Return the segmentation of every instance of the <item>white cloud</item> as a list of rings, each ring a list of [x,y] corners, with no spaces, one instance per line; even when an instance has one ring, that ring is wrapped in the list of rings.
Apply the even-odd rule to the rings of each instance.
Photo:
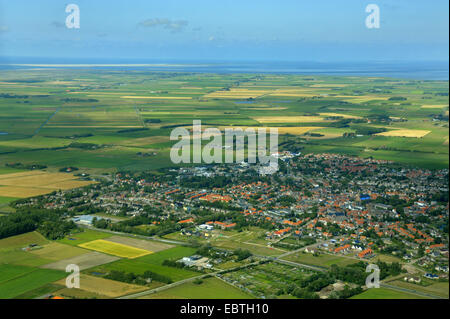
[[[165,18],[155,18],[151,19],[148,19],[141,22],[137,25],[144,27],[148,27],[149,28],[161,26],[165,29],[169,30],[173,33],[183,31],[184,28],[188,25],[188,21],[184,20],[175,20],[173,21],[169,19]]]

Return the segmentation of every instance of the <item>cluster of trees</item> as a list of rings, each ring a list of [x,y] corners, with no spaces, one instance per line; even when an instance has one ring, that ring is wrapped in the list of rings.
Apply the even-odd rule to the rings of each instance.
[[[89,99],[77,98],[62,98],[64,99],[60,99],[60,101],[65,102],[79,102],[84,103],[82,102],[90,103],[99,102],[99,100],[90,98]]]
[[[36,230],[40,232],[46,237],[51,240],[62,238],[77,226],[71,221],[65,221],[64,218],[66,216],[64,211],[60,210],[55,210],[31,208],[24,208],[18,210],[15,214],[11,214],[4,216],[0,216],[0,239]]]
[[[406,101],[407,99],[407,98],[399,96],[394,96],[396,97],[391,97],[387,100],[392,101]]]
[[[159,119],[145,119],[144,122],[147,123],[161,123],[161,120]]]
[[[5,166],[18,169],[32,170],[39,169],[44,169],[48,167],[46,165],[38,164],[23,164],[19,162],[17,163],[9,163],[5,164]]]
[[[50,219],[49,221],[45,221],[38,227],[37,231],[47,238],[51,240],[55,240],[64,238],[68,234],[73,230],[77,228],[76,224],[72,220],[68,221],[63,221],[59,220],[55,221]]]
[[[226,187],[232,183],[232,181],[230,178],[223,176],[207,177],[199,176],[195,176],[193,177],[185,178],[180,181],[180,186],[199,189],[200,188],[209,188],[207,189],[216,188],[221,188]]]
[[[234,251],[234,256],[235,254],[237,256],[236,260],[239,261],[245,260],[246,259],[252,256],[251,252],[247,250],[244,250],[239,248]]]
[[[363,290],[361,286],[358,286],[354,288],[351,288],[347,285],[345,285],[343,290],[341,291],[334,291],[334,292],[330,294],[329,298],[332,299],[347,299],[355,295],[359,294],[363,292]]]
[[[102,146],[97,144],[91,143],[87,143],[73,142],[75,143],[71,143],[68,147],[73,148],[83,149],[87,150],[91,150],[101,148]]]
[[[275,293],[278,295],[289,294],[298,298],[305,299],[319,299],[319,296],[315,293],[303,288],[301,288],[295,285],[296,284],[293,284],[289,285],[285,288],[280,289]]]
[[[150,129],[146,128],[129,128],[131,129],[126,129],[117,131],[117,133],[130,133],[135,132],[146,131]]]
[[[168,284],[172,283],[172,279],[166,276],[155,273],[151,271],[146,271],[142,274],[127,273],[126,271],[112,270],[105,276],[105,278],[113,280],[132,284],[145,285],[154,280],[160,282]]]
[[[198,269],[189,267],[184,264],[185,263],[178,262],[171,260],[164,260],[162,264],[164,266],[172,267],[181,269],[185,269],[189,268],[189,270],[194,271],[203,272],[199,270]]]

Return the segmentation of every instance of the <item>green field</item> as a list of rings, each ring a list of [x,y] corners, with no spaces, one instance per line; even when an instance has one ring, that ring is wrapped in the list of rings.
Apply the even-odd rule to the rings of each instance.
[[[424,279],[420,284],[411,283],[400,280],[389,281],[389,284],[403,288],[431,294],[434,295],[446,298],[449,298],[449,282],[436,282],[429,280]]]
[[[0,196],[0,205],[9,203],[17,199],[17,198],[8,197],[4,197]]]
[[[103,239],[110,237],[111,237],[111,234],[106,233],[88,229],[85,229],[81,231],[67,236],[63,239],[59,240],[58,242],[75,246],[77,246],[84,243],[96,240]]]
[[[0,77],[0,104],[0,126],[3,133],[0,137],[0,174],[13,171],[5,168],[5,163],[42,164],[54,170],[66,166],[75,166],[87,172],[154,169],[173,165],[169,160],[169,151],[174,142],[169,141],[171,130],[178,125],[192,125],[192,121],[200,119],[205,126],[291,126],[300,130],[304,127],[318,127],[313,132],[321,135],[284,135],[280,137],[292,145],[301,143],[305,152],[323,152],[340,153],[391,160],[429,168],[448,167],[448,86],[448,81],[419,81],[384,78],[318,76],[311,78],[300,75],[283,75],[219,74],[196,74],[174,73],[168,76],[163,72],[127,71],[109,72],[105,70],[58,69],[54,70],[5,70]],[[430,131],[423,138],[376,136],[371,130],[380,128],[387,131],[402,129]],[[27,80],[26,84],[13,82],[19,77]],[[343,133],[356,133],[352,138],[344,137]],[[342,119],[360,120],[341,124]],[[154,152],[152,156],[138,155],[149,151]],[[94,144],[96,148],[83,147]]]
[[[66,272],[36,268],[26,267],[21,267],[3,264],[5,265],[0,265],[0,298],[6,299],[15,297],[38,288],[44,285],[62,278],[66,276]]]
[[[336,255],[326,254],[321,254],[318,256],[314,256],[313,254],[300,252],[298,253],[292,254],[285,257],[283,259],[299,263],[316,266],[329,268],[331,265],[335,264],[339,266],[344,266],[358,262],[357,260]]]
[[[97,272],[98,273],[106,273],[112,270],[116,270],[128,272],[132,272],[136,274],[141,274],[148,270],[149,270],[158,274],[166,276],[170,278],[174,281],[177,281],[193,277],[200,275],[200,273],[185,269],[163,266],[162,264],[165,259],[176,260],[183,258],[181,257],[189,256],[195,253],[195,249],[188,247],[183,247],[181,246],[172,248],[162,251],[133,259],[124,259],[100,266],[99,266],[86,270],[87,273]]]
[[[351,299],[424,299],[424,297],[395,290],[383,288],[371,288],[373,289],[369,289],[358,295],[351,297]]]
[[[142,299],[252,299],[254,297],[227,283],[217,278],[209,278],[203,280],[202,284],[188,283],[182,284],[182,285],[143,297]]]

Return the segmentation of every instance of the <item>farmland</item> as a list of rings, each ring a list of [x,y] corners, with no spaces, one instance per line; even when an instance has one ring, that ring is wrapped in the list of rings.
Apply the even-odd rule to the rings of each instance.
[[[379,288],[377,289],[369,289],[362,293],[358,295],[352,297],[351,299],[423,299],[425,298],[419,296],[395,290],[384,288]]]
[[[174,165],[169,162],[169,150],[173,143],[168,138],[172,129],[179,125],[187,126],[199,118],[206,125],[220,127],[277,127],[286,145],[297,144],[306,152],[338,152],[365,157],[369,156],[411,164],[411,151],[417,159],[417,165],[430,168],[448,166],[448,98],[448,83],[444,81],[420,81],[377,78],[316,76],[309,78],[299,75],[266,75],[236,74],[222,75],[134,71],[130,73],[59,68],[61,69],[36,69],[2,72],[0,81],[0,128],[5,134],[0,135],[0,167],[2,175],[6,163],[20,163],[24,165],[46,165],[46,174],[52,174],[64,167],[75,166],[85,173],[98,173],[122,170],[156,169]],[[46,179],[33,180],[32,173],[25,172],[26,187],[17,178],[0,184],[0,196],[9,198],[40,195],[55,190],[82,186],[89,182],[71,177],[60,181],[57,175],[48,175]],[[31,81],[25,85],[13,81],[22,77]],[[343,133],[356,133],[349,137]],[[141,155],[152,152],[150,157]]]
[[[18,198],[38,196],[50,193],[53,191],[64,189],[69,189],[76,188],[92,184],[92,182],[79,180],[71,174],[57,173],[51,173],[43,171],[33,171],[29,172],[25,172],[6,174],[0,174],[0,196]]]
[[[188,283],[153,294],[142,297],[142,299],[217,299],[252,299],[254,297],[217,278],[210,278],[203,280],[201,284]]]
[[[0,75],[0,209],[2,219],[7,219],[13,234],[29,232],[0,240],[0,298],[37,298],[49,294],[72,298],[115,298],[176,283],[174,287],[148,294],[143,298],[349,298],[416,298],[420,295],[384,288],[362,292],[360,279],[346,274],[365,274],[359,263],[384,261],[406,265],[410,254],[416,259],[418,245],[411,245],[390,227],[393,220],[403,227],[409,222],[427,236],[414,238],[428,246],[446,241],[441,239],[448,217],[444,210],[443,182],[448,164],[448,81],[428,81],[370,77],[311,76],[288,74],[214,74],[182,72],[153,72],[143,69],[130,70],[45,68],[6,70]],[[170,159],[171,148],[177,141],[169,138],[174,128],[182,127],[193,135],[193,120],[201,120],[203,128],[218,128],[220,136],[229,128],[278,129],[280,158],[284,155],[281,173],[275,177],[261,176],[243,163],[228,166],[175,164]],[[391,284],[403,289],[445,297],[446,282],[418,285],[404,282],[398,277]],[[423,254],[433,262],[422,268],[414,261],[420,275],[444,265],[442,248],[436,246]],[[84,283],[80,289],[65,289],[66,266],[70,264],[79,265]],[[32,221],[14,229],[14,213],[31,214],[28,209],[40,214],[55,213],[39,224]],[[319,245],[340,236],[343,244],[362,245],[349,254],[332,254],[339,244]],[[357,257],[357,252],[373,246],[377,253],[364,259]],[[367,204],[360,199],[362,189],[372,196]],[[313,245],[320,253],[306,253],[302,247]],[[91,221],[81,220],[80,214],[98,218]],[[47,232],[51,224],[58,232]],[[200,281],[195,277],[212,274]],[[369,175],[374,184],[366,185]],[[364,227],[377,224],[369,231]]]
[[[57,280],[65,276],[65,273],[60,271],[23,267],[17,268],[17,266],[5,265],[0,265],[0,272],[2,275],[0,278],[0,298],[12,298],[31,290],[38,288],[46,284]]]
[[[126,245],[112,242],[105,240],[100,239],[82,244],[78,246],[85,248],[121,257],[131,258],[135,258],[143,256],[153,252],[137,248]]]

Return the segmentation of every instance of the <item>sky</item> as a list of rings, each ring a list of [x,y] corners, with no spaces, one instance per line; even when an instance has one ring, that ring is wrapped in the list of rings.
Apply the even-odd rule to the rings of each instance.
[[[204,60],[231,61],[317,61],[321,62],[360,61],[448,61],[449,2],[442,0],[425,1],[419,0],[347,0],[343,1],[327,0],[219,0],[117,0],[111,1],[93,0],[0,0],[0,57],[33,57],[124,60],[200,61]],[[77,4],[80,10],[80,29],[67,28],[65,22],[68,15],[65,11],[67,4]],[[366,28],[367,4],[376,4],[380,9],[380,28]]]

